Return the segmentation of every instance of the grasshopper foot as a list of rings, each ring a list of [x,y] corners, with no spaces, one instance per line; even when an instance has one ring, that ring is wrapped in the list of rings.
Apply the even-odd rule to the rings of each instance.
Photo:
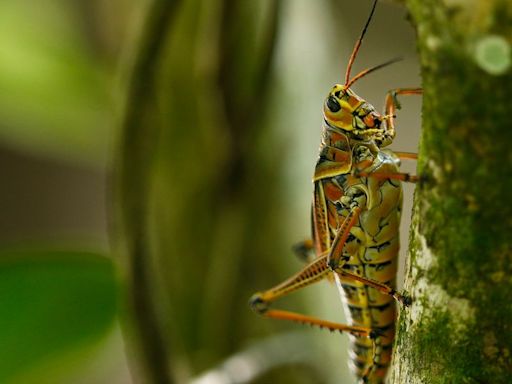
[[[403,306],[404,307],[409,307],[412,303],[412,299],[410,295],[408,295],[405,291],[401,293],[397,293],[398,295],[397,299]]]
[[[251,297],[249,301],[249,305],[253,311],[259,314],[263,314],[268,310],[269,306],[267,302],[263,299],[260,293],[256,293]]]

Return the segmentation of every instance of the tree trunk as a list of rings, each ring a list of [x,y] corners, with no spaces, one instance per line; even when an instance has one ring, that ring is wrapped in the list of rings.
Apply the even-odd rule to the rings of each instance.
[[[512,375],[512,185],[512,125],[510,118],[512,103],[512,74],[510,69],[512,34],[512,2],[496,0],[454,1],[428,0],[408,0],[408,7],[417,30],[424,90],[423,109],[423,130],[417,171],[423,180],[417,185],[405,289],[412,295],[413,304],[400,312],[397,342],[390,383],[510,383]]]

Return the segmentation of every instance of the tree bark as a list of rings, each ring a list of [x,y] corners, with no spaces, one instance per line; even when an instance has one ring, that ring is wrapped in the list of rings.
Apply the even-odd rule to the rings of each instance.
[[[419,153],[418,172],[422,179],[416,189],[405,290],[412,294],[413,304],[400,312],[395,354],[390,383],[509,383],[512,376],[512,197],[512,128],[510,118],[512,103],[512,74],[510,69],[512,34],[512,2],[497,0],[477,0],[469,2],[446,0],[408,0],[407,5],[417,32],[424,91],[423,108],[423,130]]]

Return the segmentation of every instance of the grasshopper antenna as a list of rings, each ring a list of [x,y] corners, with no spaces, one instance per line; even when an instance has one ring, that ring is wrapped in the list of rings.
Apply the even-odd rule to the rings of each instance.
[[[345,84],[345,85],[348,89],[354,82],[368,74],[382,68],[402,60],[404,59],[401,57],[397,57],[383,63],[370,68],[364,70],[360,72]]]
[[[377,4],[378,0],[374,0],[370,14],[359,38],[356,42],[348,63],[345,78],[345,86],[349,87],[347,86],[352,83],[355,81],[350,82],[350,74],[352,66],[354,62],[359,49],[373,15]]]

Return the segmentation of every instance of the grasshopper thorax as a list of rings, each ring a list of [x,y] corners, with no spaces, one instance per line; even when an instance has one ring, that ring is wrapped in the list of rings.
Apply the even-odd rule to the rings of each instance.
[[[372,105],[368,103],[357,95],[349,88],[344,85],[336,84],[329,93],[324,104],[323,111],[325,123],[330,127],[339,130],[347,136],[352,141],[361,141],[365,142],[374,141],[379,147],[386,136],[386,130],[385,117],[378,113]]]

